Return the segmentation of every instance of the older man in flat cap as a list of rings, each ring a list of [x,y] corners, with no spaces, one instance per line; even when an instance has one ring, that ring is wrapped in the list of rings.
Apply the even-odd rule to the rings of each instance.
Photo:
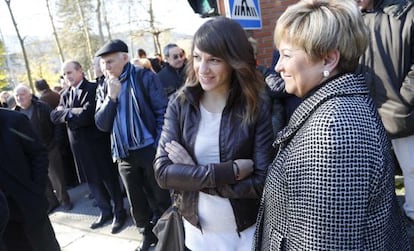
[[[158,218],[170,205],[169,192],[160,188],[155,180],[152,163],[154,158],[163,123],[165,110],[168,102],[158,78],[154,73],[148,70],[135,67],[129,61],[127,44],[118,39],[114,39],[105,44],[94,56],[101,56],[101,64],[106,77],[104,84],[98,90],[97,106],[95,116],[96,125],[100,130],[111,133],[113,158],[117,159],[119,171],[126,190],[131,207],[131,213],[137,227],[144,228],[143,233],[144,237],[142,245],[136,250],[147,251],[157,240],[152,229]]]

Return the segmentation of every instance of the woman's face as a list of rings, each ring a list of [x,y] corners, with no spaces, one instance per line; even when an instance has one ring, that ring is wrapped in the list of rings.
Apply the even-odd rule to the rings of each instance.
[[[193,53],[193,68],[195,72],[203,90],[207,92],[227,92],[230,87],[231,76],[232,70],[231,66],[222,59],[213,56],[200,50],[195,46]]]
[[[282,78],[285,82],[285,86],[286,92],[297,96],[298,97],[304,97],[311,90],[320,84],[324,78],[323,73],[324,69],[323,60],[311,60],[305,52],[304,50],[282,40],[279,46],[280,57],[275,67],[275,70],[280,73]]]

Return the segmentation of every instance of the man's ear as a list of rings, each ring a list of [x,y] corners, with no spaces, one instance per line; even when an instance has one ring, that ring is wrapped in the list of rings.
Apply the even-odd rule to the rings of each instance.
[[[127,53],[122,53],[123,60],[125,61],[129,61],[129,57]]]

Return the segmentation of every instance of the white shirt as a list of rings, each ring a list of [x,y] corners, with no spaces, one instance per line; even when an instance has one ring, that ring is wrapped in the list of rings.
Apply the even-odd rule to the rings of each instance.
[[[240,238],[237,232],[237,227],[232,207],[228,198],[221,197],[199,192],[198,211],[199,218],[202,231],[192,225],[184,219],[185,237],[185,243],[188,248],[193,251],[238,251],[251,250],[254,231],[254,225],[240,233]],[[198,164],[203,165],[220,162],[219,149],[219,137],[220,125],[222,113],[213,113],[209,112],[200,104],[201,116],[200,124],[195,142],[195,156]]]

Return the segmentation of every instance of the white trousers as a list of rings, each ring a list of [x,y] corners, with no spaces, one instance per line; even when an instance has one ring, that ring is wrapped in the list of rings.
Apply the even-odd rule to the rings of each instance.
[[[392,140],[392,144],[398,161],[402,171],[404,179],[405,195],[405,202],[403,207],[406,214],[409,218],[414,219],[414,135],[412,135],[407,137],[395,139]]]

